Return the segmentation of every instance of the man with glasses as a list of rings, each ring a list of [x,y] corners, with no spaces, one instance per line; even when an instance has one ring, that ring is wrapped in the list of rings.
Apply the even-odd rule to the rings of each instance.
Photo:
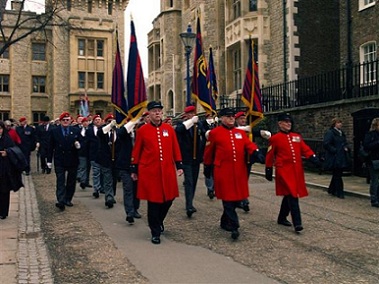
[[[68,112],[64,112],[59,116],[60,126],[56,127],[51,130],[50,141],[48,149],[47,163],[47,167],[51,169],[53,157],[54,159],[54,167],[56,175],[56,196],[57,200],[56,207],[62,211],[65,210],[65,206],[73,207],[72,200],[75,192],[76,182],[76,178],[79,160],[78,155],[78,151],[81,147],[80,143],[81,137],[79,129],[70,126],[72,120],[70,115]]]
[[[236,240],[239,236],[239,221],[236,209],[244,199],[248,198],[249,194],[247,169],[246,154],[253,155],[256,161],[264,164],[264,156],[259,150],[256,144],[250,140],[244,131],[236,128],[234,112],[231,108],[224,108],[219,113],[221,120],[221,125],[210,131],[204,154],[204,174],[208,179],[213,173],[214,181],[214,188],[216,197],[222,201],[224,210],[221,219],[220,225],[222,229],[231,232],[232,239]]]

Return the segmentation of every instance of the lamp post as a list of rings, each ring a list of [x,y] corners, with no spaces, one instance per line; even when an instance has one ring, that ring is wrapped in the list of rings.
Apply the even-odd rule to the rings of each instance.
[[[187,97],[186,106],[192,105],[191,104],[190,76],[189,65],[190,60],[190,56],[192,49],[192,47],[195,42],[196,38],[196,34],[192,33],[192,29],[190,24],[188,24],[187,29],[187,31],[183,33],[179,33],[185,48],[186,62],[187,75],[186,76],[187,89],[186,91],[187,93]]]

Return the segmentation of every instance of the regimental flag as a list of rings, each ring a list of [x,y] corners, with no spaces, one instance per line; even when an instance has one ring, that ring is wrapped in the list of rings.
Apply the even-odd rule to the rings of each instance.
[[[192,96],[200,103],[207,113],[215,113],[215,103],[212,96],[212,92],[209,88],[207,82],[207,64],[205,59],[203,50],[202,45],[201,31],[200,22],[200,16],[197,19],[197,25],[196,44],[195,51],[194,64],[191,90],[192,88]]]
[[[218,97],[218,93],[217,80],[214,65],[213,56],[212,47],[210,47],[209,52],[209,59],[207,76],[208,86],[209,89],[214,102],[215,104],[217,101]]]
[[[83,99],[83,97],[80,98],[80,108],[79,112],[81,116],[86,117],[89,115],[89,100],[86,92]]]
[[[147,100],[145,82],[140,58],[137,43],[137,41],[134,24],[133,20],[131,20],[131,34],[130,39],[129,58],[128,63],[127,86],[128,110],[128,117],[133,120],[139,118],[143,113],[147,105]]]
[[[116,30],[116,42],[117,47],[115,59],[115,63],[113,71],[112,84],[112,93],[111,100],[112,104],[115,109],[115,116],[117,124],[121,124],[125,123],[127,116],[127,103],[125,97],[125,93],[124,78],[119,45],[118,36],[118,31]]]
[[[249,123],[252,128],[259,123],[263,118],[262,99],[259,81],[258,72],[258,66],[256,62],[254,51],[253,43],[252,39],[249,39],[249,57],[245,80],[243,87],[243,90],[241,99],[248,109],[247,114]]]

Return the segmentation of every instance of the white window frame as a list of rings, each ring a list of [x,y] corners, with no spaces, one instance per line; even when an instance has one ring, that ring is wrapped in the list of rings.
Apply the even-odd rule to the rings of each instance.
[[[360,46],[360,56],[361,70],[360,74],[361,72],[360,80],[362,85],[368,85],[376,83],[376,75],[378,71],[374,65],[363,65],[364,63],[371,62],[377,60],[377,43],[374,41],[369,41],[371,42],[367,42]],[[370,74],[372,76],[367,76]],[[370,77],[374,79],[372,79],[368,78]]]
[[[359,0],[359,11],[361,11],[371,7],[375,5],[376,4],[376,0]]]

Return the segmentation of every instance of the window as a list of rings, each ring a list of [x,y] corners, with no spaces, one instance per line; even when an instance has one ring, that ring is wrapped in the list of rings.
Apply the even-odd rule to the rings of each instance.
[[[233,9],[233,19],[236,19],[240,17],[241,15],[241,4],[240,0],[233,0],[233,5],[232,3]]]
[[[95,81],[94,83],[95,77],[95,73],[93,72],[89,72],[88,75],[88,86],[86,86],[90,89],[94,89],[95,85]]]
[[[78,87],[83,89],[85,88],[85,84],[86,74],[85,72],[78,72]]]
[[[87,56],[92,56],[92,58],[95,54],[95,51],[94,40],[87,40]]]
[[[85,40],[83,39],[79,39],[78,42],[78,55],[81,56],[85,56]]]
[[[104,49],[104,41],[102,40],[97,40],[97,56],[99,57],[103,57]]]
[[[173,6],[173,0],[169,0],[169,7],[172,8]]]
[[[93,6],[92,0],[88,0],[87,5],[88,5],[87,10],[88,8],[88,13],[92,13],[92,4]]]
[[[33,120],[33,124],[35,125],[37,125],[42,121],[43,117],[47,114],[44,112],[34,112],[33,110],[32,114]]]
[[[39,61],[45,61],[46,59],[46,44],[44,43],[32,43],[32,60]]]
[[[33,76],[32,79],[32,92],[37,93],[45,93],[46,81],[46,77],[44,76]]]
[[[237,50],[233,51],[233,84],[234,90],[242,89],[241,88],[241,52],[240,50]]]
[[[109,0],[108,3],[108,15],[112,15],[113,3],[113,1]]]
[[[97,73],[97,89],[104,89],[104,73]]]
[[[0,92],[9,92],[9,75],[0,75]]]
[[[5,121],[5,120],[9,120],[10,118],[10,112],[8,111],[0,111],[0,120]]]
[[[9,59],[9,49],[7,48],[0,56],[0,58]],[[0,49],[4,46],[4,42],[0,42]]]
[[[377,58],[377,49],[376,42],[370,42],[361,46],[360,58],[361,58],[361,78],[361,83],[365,84],[369,83],[373,83],[376,82],[377,71],[376,67],[375,62]]]
[[[359,10],[361,10],[371,7],[375,5],[375,0],[359,0]]]
[[[249,11],[257,11],[257,2],[259,1],[255,0],[249,0]]]

